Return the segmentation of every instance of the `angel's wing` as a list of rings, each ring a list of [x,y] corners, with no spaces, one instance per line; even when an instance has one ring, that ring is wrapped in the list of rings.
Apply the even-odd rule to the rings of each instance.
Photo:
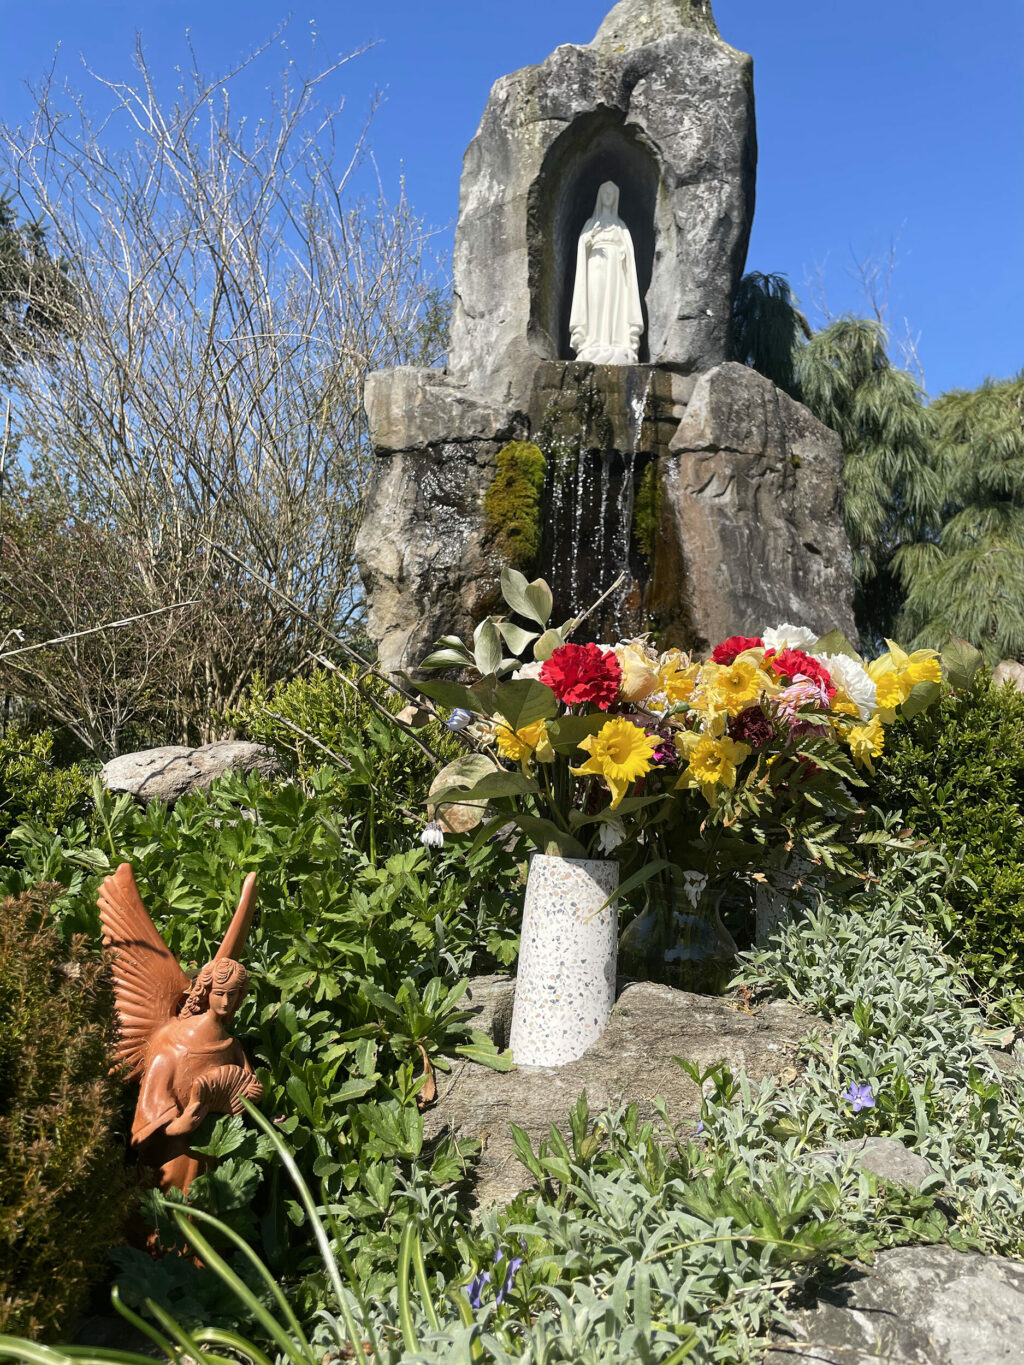
[[[160,936],[142,902],[130,864],[124,863],[102,882],[98,900],[104,945],[111,953],[116,1003],[120,1024],[119,1038],[115,1048],[115,1063],[129,1065],[131,1079],[139,1079],[143,1073],[146,1047],[155,1029],[175,1017],[191,983]]]
[[[255,911],[257,895],[256,874],[251,872],[245,879],[239,903],[223,941],[215,956],[215,960],[226,958],[238,960],[244,947]]]

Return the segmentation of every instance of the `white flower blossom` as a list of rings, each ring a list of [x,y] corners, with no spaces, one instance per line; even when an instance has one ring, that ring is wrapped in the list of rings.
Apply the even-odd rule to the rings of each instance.
[[[764,629],[762,636],[766,649],[781,650],[787,648],[797,649],[807,652],[815,645],[820,635],[806,628],[789,623],[785,623],[777,627]]]
[[[598,834],[598,842],[601,853],[610,853],[624,842],[626,838],[626,829],[622,820],[616,815],[600,823]]]
[[[426,848],[441,848],[444,843],[444,829],[438,821],[432,820],[426,824],[420,836],[420,841]]]
[[[876,708],[876,685],[860,661],[845,655],[826,655],[820,656],[820,660],[829,671],[835,683],[843,689],[857,706],[862,721],[868,721]]]
[[[512,674],[512,680],[538,680],[541,671],[544,665],[543,661],[536,661],[536,660],[523,665]]]

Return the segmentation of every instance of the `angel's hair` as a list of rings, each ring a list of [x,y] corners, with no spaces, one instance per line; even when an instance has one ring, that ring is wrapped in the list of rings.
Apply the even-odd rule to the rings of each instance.
[[[220,988],[238,988],[240,992],[239,999],[244,998],[248,988],[248,976],[244,965],[227,957],[203,966],[194,981],[178,1017],[187,1017],[205,1012],[208,1008],[210,990],[215,985]]]

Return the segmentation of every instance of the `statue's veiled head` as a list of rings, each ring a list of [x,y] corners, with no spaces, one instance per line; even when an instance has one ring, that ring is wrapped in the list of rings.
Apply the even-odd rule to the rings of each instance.
[[[248,989],[248,975],[244,965],[232,959],[222,958],[207,964],[201,969],[194,981],[181,1011],[182,1018],[210,1011],[220,1022],[227,1024],[232,1020]]]
[[[615,182],[606,181],[601,184],[598,191],[594,214],[595,219],[606,222],[619,222],[619,208],[620,192],[619,187]]]

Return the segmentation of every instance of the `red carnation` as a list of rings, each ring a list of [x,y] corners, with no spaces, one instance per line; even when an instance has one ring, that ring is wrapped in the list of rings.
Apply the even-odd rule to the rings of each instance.
[[[774,671],[782,678],[791,679],[799,675],[824,685],[830,699],[835,696],[837,690],[827,669],[815,659],[800,650],[786,648],[777,652],[769,651],[766,656],[766,660]]]
[[[611,651],[604,652],[595,644],[566,644],[557,648],[543,666],[539,675],[540,681],[552,688],[559,700],[567,704],[590,702],[605,710],[617,699],[622,678],[622,670],[616,655]]]
[[[712,654],[712,662],[726,666],[731,665],[738,656],[747,650],[764,646],[761,637],[745,637],[737,635],[729,638],[717,645]]]

